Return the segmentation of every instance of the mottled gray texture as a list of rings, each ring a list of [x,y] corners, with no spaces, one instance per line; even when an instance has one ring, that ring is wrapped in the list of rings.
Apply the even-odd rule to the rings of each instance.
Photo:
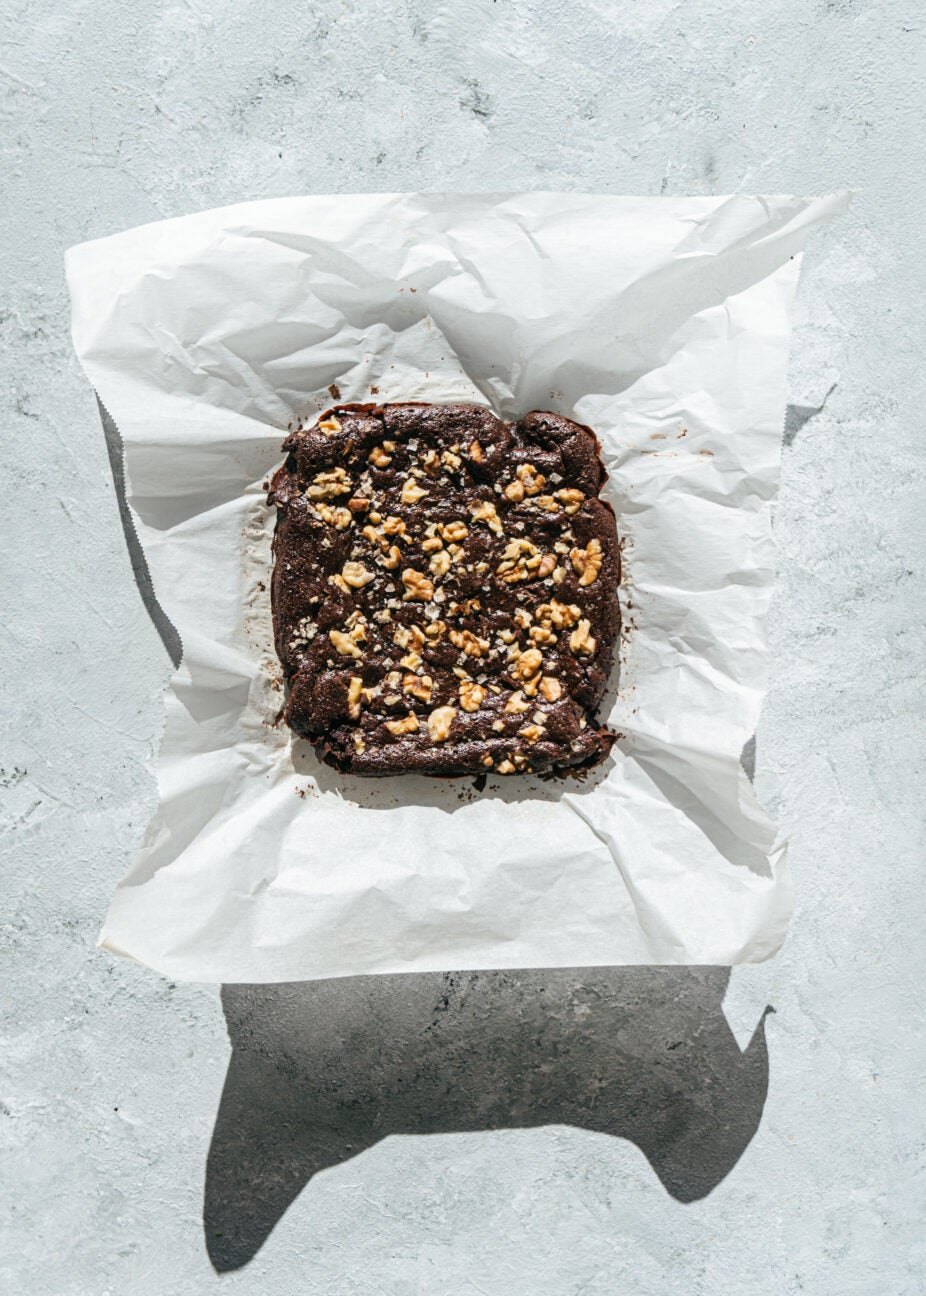
[[[914,1091],[922,1060],[922,752],[924,287],[923,13],[901,0],[804,0],[621,4],[608,0],[276,3],[7,0],[0,13],[0,324],[3,415],[2,688],[3,1014],[0,1086],[0,1286],[32,1296],[155,1296],[218,1291],[329,1296],[510,1296],[910,1294],[922,1292],[922,1112]],[[326,190],[571,187],[620,192],[826,191],[846,183],[860,191],[850,215],[814,241],[802,284],[778,525],[782,575],[771,626],[775,671],[754,754],[757,789],[791,838],[799,907],[784,954],[770,967],[735,971],[724,1002],[743,1045],[768,998],[769,1093],[756,1134],[730,1173],[704,1196],[755,1127],[765,1084],[762,1039],[740,1060],[719,1014],[726,973],[597,973],[429,979],[224,993],[236,1057],[210,1160],[207,1224],[230,1241],[209,1240],[218,1267],[240,1263],[264,1228],[240,1172],[280,1193],[323,1164],[249,1265],[218,1279],[203,1241],[205,1162],[231,1050],[216,988],[175,987],[92,949],[101,914],[154,806],[149,761],[158,741],[167,657],[134,583],[96,404],[70,353],[61,255],[67,245],[139,222],[244,198]],[[234,1157],[238,1102],[251,1161]]]

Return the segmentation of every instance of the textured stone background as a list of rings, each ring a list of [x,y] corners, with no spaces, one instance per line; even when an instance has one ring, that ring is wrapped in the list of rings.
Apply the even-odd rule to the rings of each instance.
[[[616,1292],[706,1296],[923,1292],[921,1114],[914,1083],[923,1061],[922,816],[924,253],[923,7],[912,0],[666,0],[328,1],[5,0],[0,7],[0,309],[4,543],[0,559],[2,966],[0,1277],[6,1290],[45,1296],[140,1296],[210,1292],[408,1296],[609,1296]],[[620,973],[428,978],[261,992],[238,988],[217,988],[173,985],[93,950],[99,919],[154,804],[149,761],[158,741],[167,660],[134,585],[95,403],[71,355],[61,257],[67,245],[141,222],[255,196],[372,189],[585,188],[616,192],[824,191],[847,184],[860,191],[850,215],[814,241],[802,284],[780,507],[781,580],[771,628],[775,677],[756,745],[756,785],[792,841],[799,907],[784,954],[770,967],[733,973]],[[768,1001],[768,1099],[762,1033],[742,1056],[720,1010],[721,1001],[743,1047]],[[232,1077],[208,1154],[231,1046]]]

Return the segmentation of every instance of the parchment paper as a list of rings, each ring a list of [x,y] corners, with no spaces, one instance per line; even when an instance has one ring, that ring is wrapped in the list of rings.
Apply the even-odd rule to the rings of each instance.
[[[523,195],[337,195],[251,203],[154,224],[71,249],[67,261],[77,356],[124,438],[129,500],[159,600],[183,641],[183,658],[167,696],[166,729],[156,769],[160,804],[137,859],[113,898],[100,943],[181,980],[264,981],[440,969],[761,961],[779,948],[792,905],[784,851],[739,762],[756,725],[768,670],[765,621],[775,570],[770,515],[778,476],[792,300],[802,248],[811,229],[845,207],[846,197],[635,198],[536,193]],[[622,736],[610,762],[582,783],[495,778],[479,793],[470,782],[406,777],[374,781],[336,775],[275,721],[283,698],[269,620],[270,515],[263,493],[288,423],[330,405],[329,384],[345,399],[479,400],[506,418],[547,407],[592,425],[601,439],[624,548],[622,659],[604,710]]]

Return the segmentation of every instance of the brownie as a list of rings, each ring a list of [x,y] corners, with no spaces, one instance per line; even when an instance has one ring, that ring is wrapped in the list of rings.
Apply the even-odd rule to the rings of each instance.
[[[276,648],[289,685],[284,717],[294,732],[313,743],[320,759],[340,770],[373,777],[411,772],[439,776],[528,773],[594,766],[608,755],[615,735],[595,722],[620,624],[617,591],[620,561],[614,512],[598,495],[606,476],[592,430],[549,412],[532,412],[516,423],[504,423],[481,405],[409,403],[337,405],[284,440],[285,462],[272,479],[268,500],[277,507],[272,602]]]

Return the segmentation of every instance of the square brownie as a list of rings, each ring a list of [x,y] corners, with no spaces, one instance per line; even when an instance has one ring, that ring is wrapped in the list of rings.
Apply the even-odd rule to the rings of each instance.
[[[592,430],[550,412],[532,412],[516,423],[505,423],[480,405],[409,403],[337,405],[284,440],[285,462],[272,479],[268,500],[277,506],[272,602],[276,648],[289,685],[284,717],[295,732],[313,743],[320,759],[342,771],[373,777],[411,772],[439,776],[528,773],[594,766],[608,755],[615,735],[595,722],[620,625],[617,591],[620,563],[614,512],[598,495],[606,476]]]

